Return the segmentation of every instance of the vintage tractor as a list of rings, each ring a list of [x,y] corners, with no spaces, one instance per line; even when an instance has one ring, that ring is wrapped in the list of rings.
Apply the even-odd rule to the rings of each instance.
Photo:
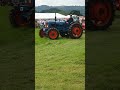
[[[75,39],[76,39],[80,38],[83,32],[83,30],[79,22],[75,21],[74,21],[70,23],[66,21],[57,21],[56,18],[54,22],[54,20],[52,21],[50,21],[46,22],[45,26],[40,30],[39,35],[41,37],[46,37],[44,36],[48,37],[53,40],[58,38],[59,37],[59,33],[62,37],[69,37]]]
[[[112,26],[112,23],[114,19],[115,10],[120,10],[120,0],[86,0],[86,9],[85,7],[86,11],[86,26],[87,30],[106,30],[111,24]]]
[[[12,10],[11,11],[9,16],[11,24],[16,27],[29,26],[35,27],[34,26],[34,12],[35,14],[34,9],[34,0],[24,0],[24,1],[16,3],[17,2],[15,2]]]

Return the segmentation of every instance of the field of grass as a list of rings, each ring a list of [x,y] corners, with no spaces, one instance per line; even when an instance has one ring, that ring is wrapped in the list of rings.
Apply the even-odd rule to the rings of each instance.
[[[34,28],[33,30],[29,28],[15,28],[11,26],[9,19],[9,15],[10,11],[12,8],[7,6],[3,7],[0,7],[0,12],[1,10],[0,17],[0,90],[19,90],[17,89],[25,90],[29,90],[33,88],[34,88],[34,82],[32,82],[34,79],[34,44],[32,42],[34,34]]]
[[[61,37],[57,40],[51,40],[47,38],[40,38],[38,35],[39,29],[36,29],[35,32],[35,86],[36,90],[84,90],[85,88],[85,35],[83,34],[82,38],[74,40],[72,39],[61,38]],[[0,90],[18,90],[16,89],[20,88],[23,90],[30,90],[30,86],[32,88],[34,88],[34,76],[34,44],[30,41],[33,40],[34,32],[32,29],[24,28],[15,28],[11,27],[8,17],[10,9],[12,8],[9,7],[0,7],[0,11],[3,13],[0,13],[0,60],[0,76]],[[105,90],[107,89],[102,89],[105,87],[106,88],[119,86],[118,81],[120,80],[118,79],[120,72],[119,74],[120,68],[119,69],[120,59],[120,53],[119,55],[120,50],[120,46],[119,42],[120,36],[120,14],[118,13],[116,17],[117,17],[113,23],[113,25],[106,31],[90,31],[86,36],[86,62],[87,70],[86,72],[90,75],[87,79],[90,86],[88,87],[99,87],[102,85],[103,87],[101,90]],[[31,85],[32,82],[33,86],[33,87]],[[32,61],[30,61],[31,59],[32,57]],[[99,81],[99,83],[96,82]],[[32,53],[33,55],[30,54]]]
[[[51,40],[47,38],[40,38],[38,34],[39,34],[39,29],[35,29],[35,86],[36,90],[84,90],[85,88],[85,35],[84,33],[80,39],[70,39],[59,37],[59,39],[57,40]]]
[[[120,77],[119,79],[120,73],[120,23],[120,12],[116,12],[116,15],[115,20],[114,20],[112,25],[107,30],[95,31],[88,31],[86,34],[86,65],[85,63],[86,67],[86,89],[89,90],[94,90],[92,89],[99,90],[113,90],[111,89],[119,90],[119,85]]]

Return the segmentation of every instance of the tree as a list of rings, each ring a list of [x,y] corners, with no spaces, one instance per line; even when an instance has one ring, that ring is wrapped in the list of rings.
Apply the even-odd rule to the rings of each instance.
[[[73,10],[69,13],[73,15],[81,16],[80,11],[76,10]]]
[[[55,8],[49,8],[51,9],[43,10],[39,13],[58,13],[62,14],[67,15],[68,13],[62,10]]]

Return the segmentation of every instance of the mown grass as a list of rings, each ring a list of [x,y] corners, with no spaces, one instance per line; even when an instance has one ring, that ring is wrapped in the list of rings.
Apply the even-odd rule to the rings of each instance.
[[[39,29],[35,29],[35,82],[36,80],[35,85],[36,90],[84,90],[85,88],[85,37],[84,33],[83,36],[79,39],[73,40],[75,39],[68,39],[59,37],[59,39],[57,40],[51,40],[48,38],[40,38],[38,34],[39,34]]]
[[[119,65],[120,63],[120,41],[119,43],[120,35],[120,17],[117,16],[120,16],[120,12],[116,12],[116,16],[114,20],[112,25],[106,30],[94,31],[88,31],[86,34],[86,89],[91,90],[95,89],[98,90],[104,90],[119,89],[119,84],[120,78],[119,80],[120,71],[119,73],[120,69]]]
[[[21,28],[15,28],[11,26],[9,19],[9,14],[12,7],[6,6],[2,7],[0,7],[0,12],[1,10],[0,17],[0,75],[0,89],[3,90],[15,90],[19,89],[26,90],[30,90],[30,88],[32,89],[34,85],[34,82],[31,81],[34,80],[34,43],[32,42],[34,34],[34,29],[28,28],[27,27]]]

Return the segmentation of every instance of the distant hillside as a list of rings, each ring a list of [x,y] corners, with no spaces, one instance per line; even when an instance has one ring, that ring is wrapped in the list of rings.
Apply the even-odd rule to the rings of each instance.
[[[51,9],[43,10],[39,13],[56,13],[54,12],[59,13],[64,15],[68,15],[69,13],[70,12],[66,12],[62,10],[55,8],[49,8]]]
[[[85,16],[85,6],[53,6],[41,5],[43,6],[39,6],[35,7],[36,12],[39,12],[51,9],[51,8],[55,8],[66,12],[67,13],[72,11],[73,10],[79,10],[83,16],[84,14]]]

